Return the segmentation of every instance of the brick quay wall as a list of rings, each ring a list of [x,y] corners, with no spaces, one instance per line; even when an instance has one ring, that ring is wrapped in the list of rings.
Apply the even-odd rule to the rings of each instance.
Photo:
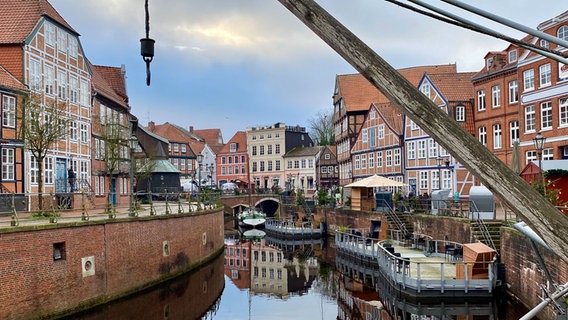
[[[223,253],[224,242],[223,211],[194,214],[166,215],[87,222],[75,222],[22,227],[0,230],[0,319],[27,319],[42,318],[94,306],[132,293],[196,268]]]
[[[528,239],[515,229],[504,225],[501,229],[501,246],[500,250],[501,262],[505,267],[504,285],[508,294],[530,309],[541,302],[543,294],[540,285],[547,284],[548,291],[554,291],[548,283],[545,275],[538,263],[537,257]],[[431,236],[433,239],[454,241],[461,243],[469,243],[475,241],[471,228],[470,220],[463,218],[413,214],[410,219],[415,233],[420,233]],[[335,227],[341,226],[363,230],[370,231],[371,221],[381,221],[380,239],[385,239],[388,233],[384,227],[388,225],[387,219],[382,213],[370,211],[356,211],[328,208],[318,208],[314,215],[316,220],[327,222],[329,235],[333,233]],[[538,245],[536,245],[553,279],[557,285],[565,285],[568,281],[568,264],[552,252]],[[284,206],[280,212],[283,218],[291,218],[298,210],[292,206]],[[557,317],[550,306],[539,313],[538,318],[543,319],[553,319]]]

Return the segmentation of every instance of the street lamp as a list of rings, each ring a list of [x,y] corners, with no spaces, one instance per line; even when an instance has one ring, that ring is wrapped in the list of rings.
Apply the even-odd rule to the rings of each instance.
[[[204,156],[202,154],[198,154],[197,157],[198,169],[197,173],[198,177],[198,184],[199,190],[201,187],[201,180],[200,175],[202,167],[202,164]]]
[[[542,135],[540,131],[539,131],[535,137],[533,139],[534,145],[537,150],[537,153],[539,162],[539,166],[540,180],[542,184],[543,195],[544,194],[545,188],[544,174],[544,170],[542,168],[542,154],[546,140],[546,138]]]
[[[138,141],[135,135],[132,135],[129,140],[130,156],[130,166],[129,170],[130,186],[130,205],[129,216],[135,216],[135,211],[136,209],[134,205],[135,201],[134,196],[134,160],[135,162],[134,156],[135,150],[137,146],[138,142]]]

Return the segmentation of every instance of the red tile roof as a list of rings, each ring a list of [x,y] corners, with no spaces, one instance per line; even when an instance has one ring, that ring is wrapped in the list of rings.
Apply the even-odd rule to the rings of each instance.
[[[403,118],[404,120],[403,114],[393,103],[389,102],[380,104],[378,103],[374,103],[376,108],[386,123],[394,132],[398,134],[402,134],[403,126]]]
[[[194,129],[193,132],[194,134],[203,139],[204,139],[207,144],[212,147],[215,146],[222,146],[223,144],[221,130],[217,128],[215,129]]]
[[[11,90],[20,90],[25,91],[27,90],[23,83],[22,83],[17,79],[9,72],[4,68],[5,67],[0,66],[0,86],[1,88],[5,88]]]
[[[47,0],[2,0],[0,12],[2,17],[0,20],[0,44],[18,44],[23,43],[26,38],[30,35],[40,20],[42,16],[46,16],[62,25],[77,35],[78,34],[59,14],[51,5]]]
[[[219,150],[218,154],[225,154],[230,153],[230,145],[233,143],[237,143],[237,148],[236,152],[242,153],[241,152],[247,153],[247,143],[246,132],[244,131],[237,131],[233,137]]]
[[[195,154],[201,153],[205,146],[205,142],[196,140],[189,134],[189,132],[176,125],[167,122],[161,125],[154,125],[154,130],[150,130],[147,126],[146,130],[147,130],[167,139],[168,141],[173,142],[186,142]]]
[[[389,100],[375,87],[365,78],[360,74],[348,74],[346,75],[338,75],[336,79],[336,85],[339,89],[339,93],[343,98],[347,111],[363,111],[368,110],[372,102],[381,103],[385,103]],[[442,65],[422,66],[407,68],[396,70],[413,85],[417,86],[424,73],[442,74],[445,73],[456,73],[457,69],[455,64]]]
[[[106,66],[91,65],[92,75],[92,79],[91,77],[93,91],[104,96],[109,99],[129,110],[130,108],[127,103],[128,99],[126,95],[125,83],[121,68]]]
[[[474,72],[467,72],[465,73],[443,74],[428,74],[429,77],[447,101],[467,101],[473,97],[474,88],[471,79],[476,73]]]

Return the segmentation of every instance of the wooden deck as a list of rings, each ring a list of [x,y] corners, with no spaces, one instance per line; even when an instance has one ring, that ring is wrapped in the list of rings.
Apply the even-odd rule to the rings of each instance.
[[[389,244],[385,241],[379,241],[350,234],[337,232],[335,238],[335,243],[339,252],[354,258],[358,262],[353,264],[347,263],[345,268],[354,268],[350,272],[364,278],[376,277],[375,269],[394,286],[405,292],[415,295],[446,295],[491,296],[498,283],[496,279],[496,262],[492,261],[484,265],[486,274],[472,274],[473,263],[464,262],[461,256],[456,256],[453,250],[446,252],[437,248],[449,248],[444,241],[430,240],[426,247],[420,248],[413,243],[393,241]],[[370,268],[364,268],[365,263]]]

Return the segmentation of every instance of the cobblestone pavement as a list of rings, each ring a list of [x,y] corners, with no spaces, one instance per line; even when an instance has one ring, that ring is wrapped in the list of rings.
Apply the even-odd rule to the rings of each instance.
[[[55,221],[48,216],[44,217],[34,217],[28,212],[17,213],[15,218],[10,215],[0,216],[0,229],[11,228],[15,226],[32,226],[47,225],[61,223],[88,221],[98,221],[112,219],[127,219],[132,218],[129,207],[117,207],[114,214],[109,214],[102,208],[87,209],[83,214],[83,210],[69,210],[58,212]],[[166,202],[155,201],[152,205],[148,204],[140,205],[140,209],[135,211],[135,216],[141,217],[144,216],[174,214],[194,212],[205,210],[214,209],[213,205],[205,205],[202,203],[194,202],[190,203],[186,202],[181,203],[175,202],[170,202],[166,204]]]

